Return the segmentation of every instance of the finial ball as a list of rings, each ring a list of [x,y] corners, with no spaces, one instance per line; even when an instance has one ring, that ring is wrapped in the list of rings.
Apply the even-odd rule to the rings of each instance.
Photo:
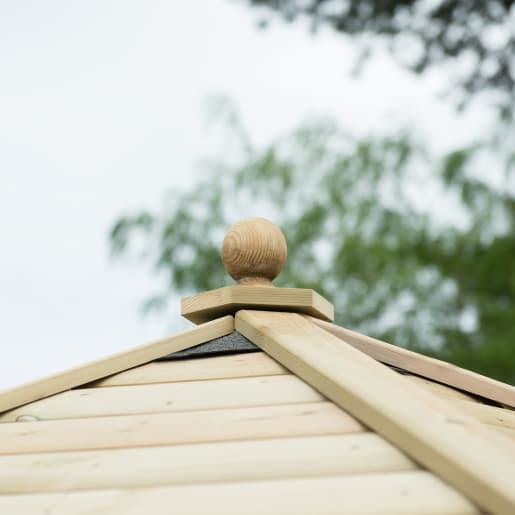
[[[233,225],[225,236],[222,246],[222,261],[227,271],[239,284],[272,286],[271,281],[278,276],[286,260],[287,252],[286,240],[282,232],[275,224],[264,218],[248,218]]]

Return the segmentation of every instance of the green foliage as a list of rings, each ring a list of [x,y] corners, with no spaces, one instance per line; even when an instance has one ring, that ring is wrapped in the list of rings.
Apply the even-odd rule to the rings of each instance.
[[[262,9],[261,26],[267,26],[269,18],[268,12],[278,13],[286,20],[307,19],[313,30],[325,25],[352,38],[362,46],[361,61],[369,56],[379,40],[385,41],[392,53],[403,66],[417,73],[423,72],[435,65],[450,64],[454,80],[454,96],[462,106],[471,96],[488,90],[505,115],[513,114],[515,95],[515,72],[513,66],[513,57],[515,53],[515,33],[513,29],[514,0],[441,0],[437,1],[417,0],[253,0],[245,0],[251,5]]]
[[[466,148],[438,157],[427,154],[408,133],[390,137],[356,139],[330,122],[312,123],[263,148],[253,147],[233,116],[231,134],[238,144],[230,162],[210,162],[201,180],[189,191],[169,194],[162,211],[141,213],[121,218],[112,228],[111,243],[114,254],[127,254],[130,241],[145,249],[143,256],[163,278],[164,290],[149,301],[148,307],[164,307],[168,296],[217,288],[231,282],[220,262],[219,247],[229,225],[246,216],[266,216],[280,225],[288,239],[289,259],[276,284],[282,286],[314,288],[334,302],[338,323],[362,332],[445,359],[515,384],[515,198],[509,184],[511,174],[506,175],[501,187],[476,175],[484,149],[480,146]]]

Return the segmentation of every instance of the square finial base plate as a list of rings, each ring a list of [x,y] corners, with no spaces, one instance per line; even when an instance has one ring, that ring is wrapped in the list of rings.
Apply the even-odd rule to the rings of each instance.
[[[334,321],[334,309],[332,304],[314,290],[308,289],[286,288],[259,286],[234,285],[183,298],[181,302],[181,315],[196,324],[203,323],[229,314],[233,314],[242,309],[249,309],[279,311],[289,311],[307,314],[320,319],[328,321]]]

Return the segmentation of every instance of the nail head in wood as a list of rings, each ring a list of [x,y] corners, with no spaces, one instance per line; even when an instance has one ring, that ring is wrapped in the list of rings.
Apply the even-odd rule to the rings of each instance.
[[[249,285],[272,286],[272,282],[280,273],[286,260],[287,252],[286,241],[283,232],[274,224],[265,218],[248,218],[233,225],[225,236],[222,246],[222,261],[229,275],[240,284]]]

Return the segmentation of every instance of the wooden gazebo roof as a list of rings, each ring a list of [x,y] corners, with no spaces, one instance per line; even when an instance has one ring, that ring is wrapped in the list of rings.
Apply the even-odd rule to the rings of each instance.
[[[184,299],[182,314],[199,325],[182,333],[0,393],[0,513],[53,515],[106,514],[342,514],[430,514],[515,513],[515,388],[457,367],[367,337],[332,324],[332,304],[313,291],[275,288],[271,284],[287,257],[283,234],[267,220],[251,219],[235,225],[225,238],[222,254],[227,269],[240,284]]]

